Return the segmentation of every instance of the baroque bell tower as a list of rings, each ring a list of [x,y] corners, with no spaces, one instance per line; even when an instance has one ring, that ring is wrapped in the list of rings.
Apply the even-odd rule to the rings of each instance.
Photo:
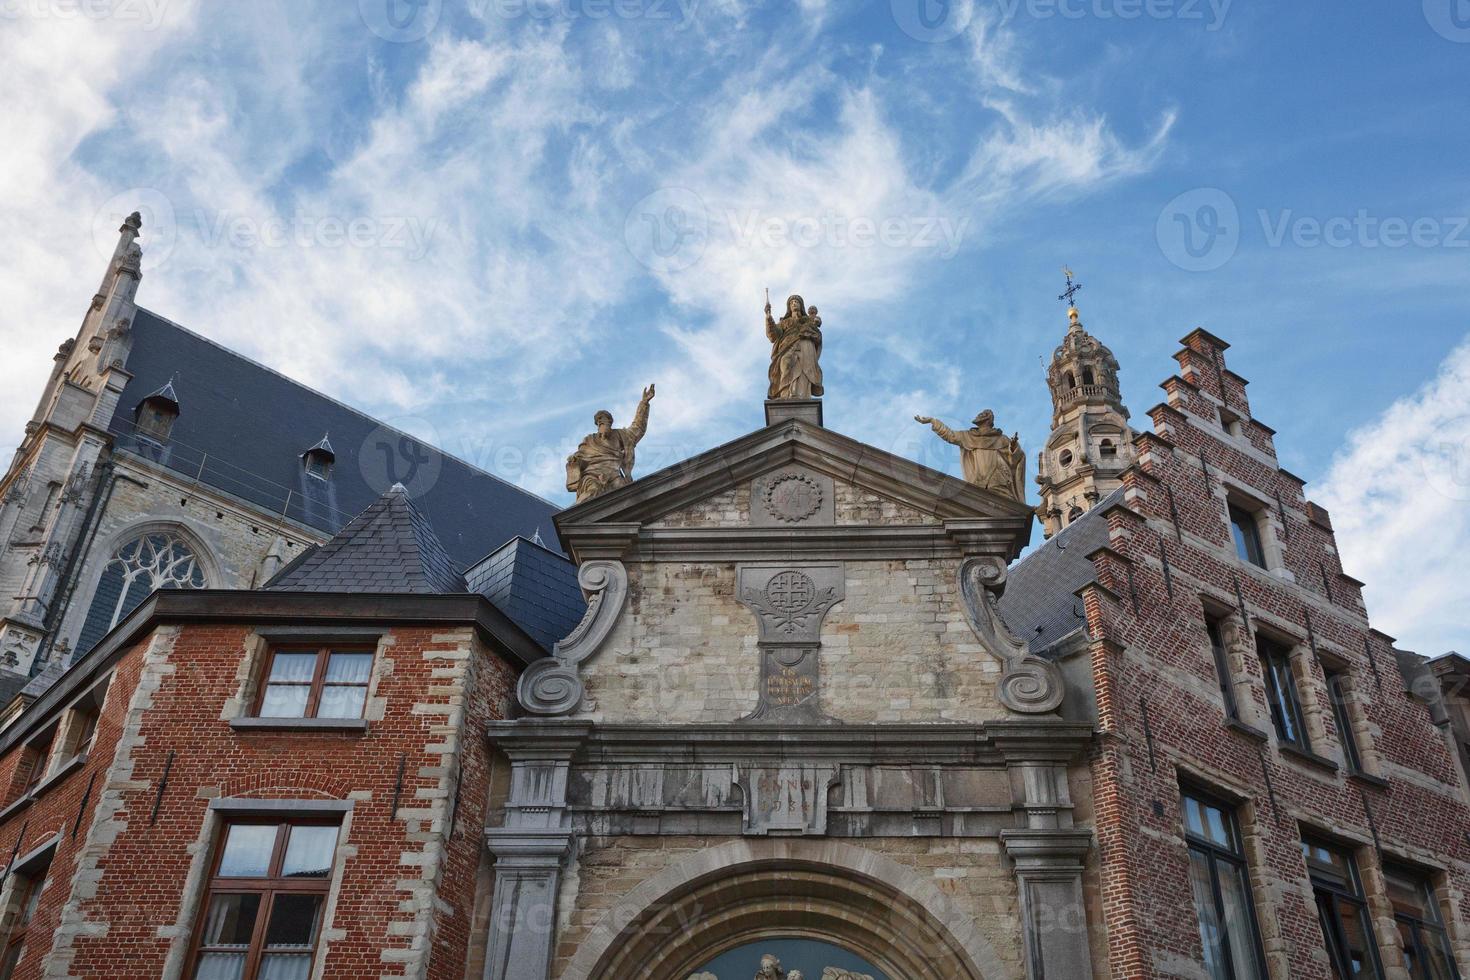
[[[1042,500],[1037,512],[1042,521],[1046,537],[1051,537],[1121,485],[1121,472],[1134,462],[1133,431],[1128,423],[1129,413],[1121,399],[1118,377],[1119,364],[1111,351],[1084,328],[1074,296],[1082,287],[1066,269],[1067,287],[1059,298],[1068,303],[1069,328],[1062,342],[1055,350],[1046,376],[1053,404],[1052,429],[1044,448],[1038,453],[1037,482]]]

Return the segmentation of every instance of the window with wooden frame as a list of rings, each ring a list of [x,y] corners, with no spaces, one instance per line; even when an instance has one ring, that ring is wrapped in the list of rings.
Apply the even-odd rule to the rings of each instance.
[[[1432,883],[1427,875],[1407,866],[1386,863],[1383,869],[1389,899],[1393,908],[1395,921],[1400,937],[1405,967],[1412,980],[1459,980],[1451,946],[1442,919]]]
[[[339,831],[338,823],[317,821],[282,822],[245,820],[227,824],[212,866],[212,873],[195,937],[192,977],[196,980],[307,980],[317,949]]]
[[[1224,622],[1222,617],[1212,615],[1206,610],[1205,617],[1205,624],[1218,681],[1222,695],[1224,710],[1228,719],[1237,720],[1239,715],[1228,658],[1228,652],[1225,639]]]
[[[1232,500],[1228,505],[1228,512],[1232,536],[1238,557],[1245,561],[1264,569],[1268,567],[1258,518],[1256,514]]]
[[[263,673],[255,715],[262,718],[319,718],[352,719],[362,718],[374,656],[372,650],[324,648],[280,648],[271,650]]]
[[[1258,636],[1257,647],[1262,666],[1273,725],[1281,742],[1310,752],[1310,740],[1291,662],[1291,654],[1289,649],[1267,638]]]
[[[22,791],[22,796],[33,792],[44,779],[47,773],[52,747],[55,737],[54,727],[51,733],[28,745],[25,750],[31,764],[26,783]]]
[[[1361,753],[1353,727],[1349,708],[1350,680],[1344,672],[1324,667],[1326,679],[1326,687],[1331,704],[1332,712],[1347,769],[1355,774],[1364,772]]]
[[[1251,895],[1242,840],[1233,807],[1205,793],[1187,787],[1182,790],[1182,808],[1190,865],[1190,876],[1206,970],[1212,980],[1258,980],[1267,976]]]
[[[1309,871],[1330,963],[1336,980],[1381,980],[1383,974],[1370,916],[1356,862],[1348,850],[1337,845],[1306,836],[1302,841],[1302,849]]]
[[[13,872],[12,900],[8,908],[7,918],[11,918],[6,931],[4,952],[0,959],[0,980],[10,980],[15,974],[24,956],[27,931],[45,887],[51,857],[48,853],[43,863],[23,871]]]

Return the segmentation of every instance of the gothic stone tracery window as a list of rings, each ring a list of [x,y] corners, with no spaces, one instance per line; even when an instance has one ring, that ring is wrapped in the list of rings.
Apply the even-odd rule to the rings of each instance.
[[[200,589],[206,586],[205,576],[193,548],[176,532],[155,529],[125,542],[108,561],[99,580],[77,648],[79,653],[86,651],[157,588]]]

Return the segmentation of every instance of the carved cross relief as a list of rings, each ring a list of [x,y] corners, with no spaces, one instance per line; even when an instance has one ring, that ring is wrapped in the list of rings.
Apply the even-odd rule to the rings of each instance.
[[[842,563],[740,565],[737,571],[738,599],[756,614],[761,661],[759,703],[755,711],[743,720],[776,723],[831,723],[820,707],[819,649],[822,623],[828,611],[845,598],[845,578]]]

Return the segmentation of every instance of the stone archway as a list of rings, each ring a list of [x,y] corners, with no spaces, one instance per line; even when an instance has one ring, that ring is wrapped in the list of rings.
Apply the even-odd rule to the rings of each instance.
[[[641,884],[586,938],[561,976],[562,980],[685,980],[704,963],[727,950],[764,939],[803,938],[820,940],[848,949],[873,963],[894,980],[1010,980],[1014,972],[1000,962],[970,916],[959,914],[931,882],[910,869],[860,847],[828,840],[741,840],[703,851]]]

